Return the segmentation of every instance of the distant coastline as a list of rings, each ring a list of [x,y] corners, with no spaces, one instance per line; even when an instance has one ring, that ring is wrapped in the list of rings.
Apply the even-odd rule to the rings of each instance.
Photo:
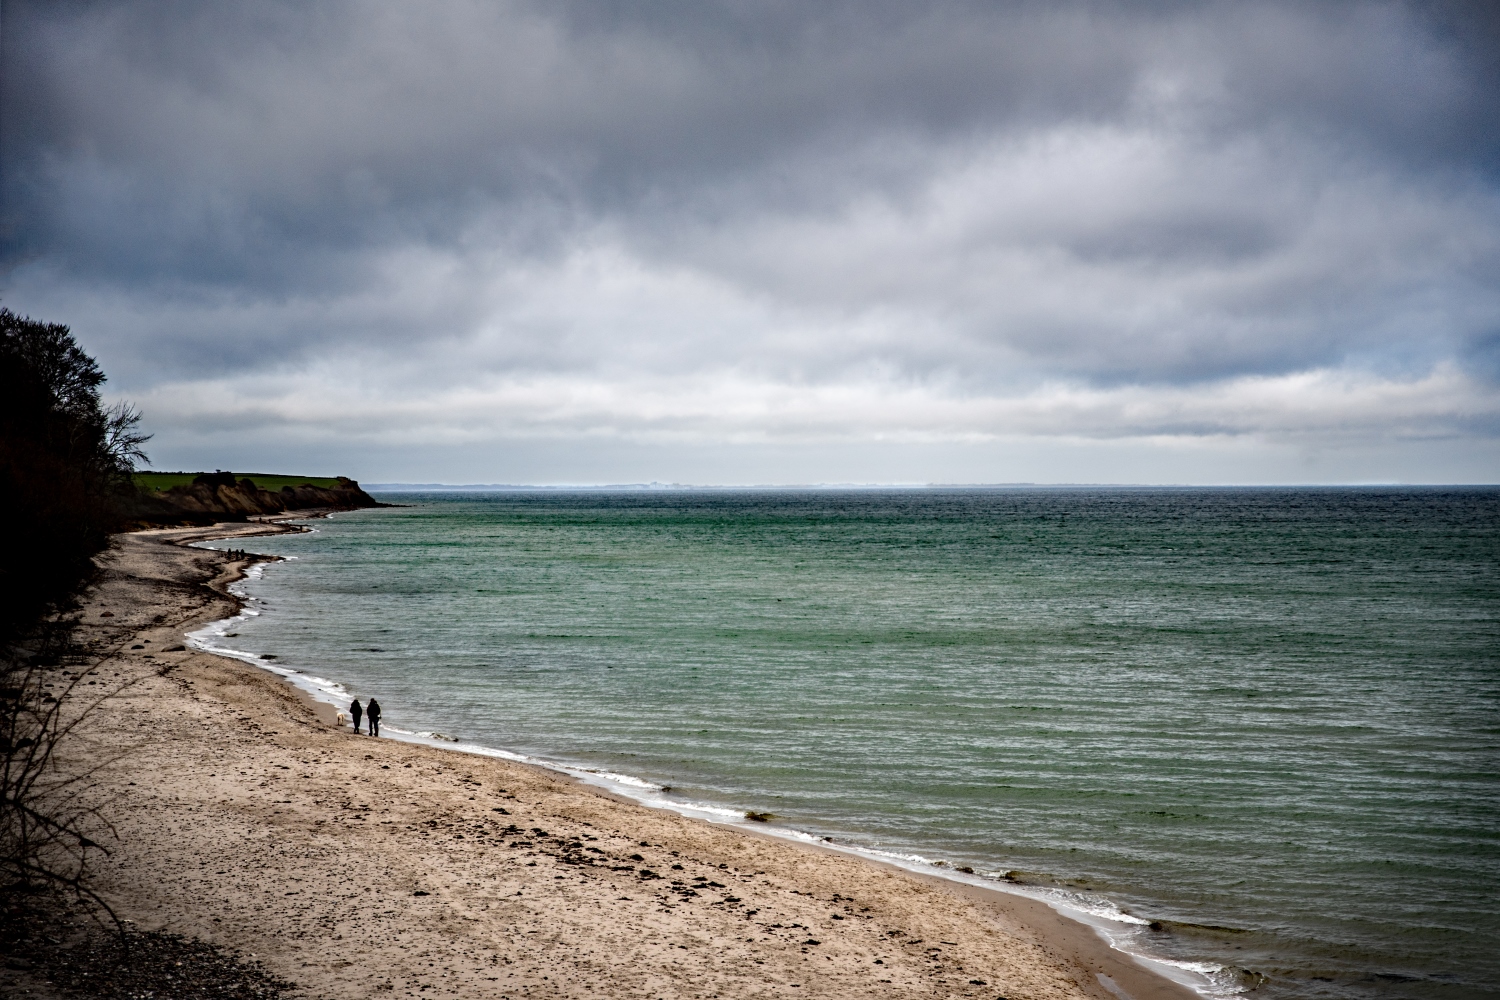
[[[697,484],[671,483],[532,484],[478,483],[471,484],[386,482],[367,484],[364,489],[375,493],[464,492],[579,492],[802,491],[1042,490],[1049,491],[1100,490],[1148,491],[1153,490],[1437,490],[1454,489],[1467,490],[1500,488],[1500,484],[1486,483],[1256,483],[1244,484],[1228,483],[1206,484],[1177,483],[1065,483],[1016,482],[998,483],[800,483],[778,484]]]

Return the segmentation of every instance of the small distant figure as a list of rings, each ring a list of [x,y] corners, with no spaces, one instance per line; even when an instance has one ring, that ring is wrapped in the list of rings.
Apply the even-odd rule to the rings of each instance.
[[[349,709],[353,722],[353,728],[355,733],[359,735],[363,711],[361,704],[357,698],[353,700]]]
[[[378,702],[372,697],[369,701],[367,706],[366,713],[369,735],[379,737],[379,726],[381,714],[381,710]]]

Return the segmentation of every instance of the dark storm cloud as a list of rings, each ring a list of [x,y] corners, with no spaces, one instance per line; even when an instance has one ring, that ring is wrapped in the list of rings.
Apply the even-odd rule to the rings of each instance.
[[[1105,392],[1341,370],[1376,378],[1493,380],[1500,315],[1500,19],[1491,5],[1450,3],[611,3],[14,3],[5,5],[4,170],[6,297],[88,322],[119,380],[140,388],[273,369],[283,376],[396,385],[436,400],[525,377],[619,390],[588,427],[651,421],[631,409],[673,378],[810,389],[859,383],[925,391],[934,400],[1031,397],[1059,379]],[[1163,413],[1143,423],[1093,416],[1078,426],[1170,434],[1276,425],[1271,418]],[[909,419],[935,433],[978,433],[1032,422],[1007,415]]]
[[[1096,123],[1138,118],[1139,87],[1155,73],[1179,74],[1183,86],[1207,89],[1180,99],[1192,129],[1206,137],[1260,129],[1285,142],[1300,134],[1394,162],[1493,170],[1500,141],[1486,53],[1456,13],[1441,22],[1395,5],[843,4],[436,4],[397,9],[361,4],[10,4],[12,68],[7,83],[13,231],[31,253],[65,252],[76,266],[132,281],[161,276],[212,281],[328,280],[351,263],[336,258],[308,273],[306,250],[367,247],[372,239],[453,239],[477,204],[565,206],[588,212],[629,211],[651,197],[712,197],[721,185],[809,156],[836,160],[885,134],[934,143],[1067,122]],[[854,177],[760,178],[754,194],[790,208],[826,206],[848,195],[847,185],[899,186],[921,178],[923,163],[856,164]],[[556,231],[556,208],[516,220],[519,238]],[[293,252],[295,266],[265,256],[270,249]]]
[[[247,5],[175,5],[74,8],[71,16],[44,19],[25,7],[13,32],[32,53],[7,90],[31,127],[13,160],[34,195],[17,206],[41,250],[56,242],[117,246],[132,233],[175,237],[135,252],[106,254],[97,262],[129,276],[198,264],[205,278],[227,277],[276,239],[323,249],[397,237],[452,238],[477,203],[556,203],[591,211],[627,210],[653,194],[691,195],[796,155],[861,144],[892,129],[936,139],[1029,117],[1108,116],[1127,98],[1136,55],[1111,31],[1083,30],[1086,13],[993,15],[940,6],[915,15],[869,5],[808,11],[770,6],[750,17],[713,5],[642,5],[647,17],[575,6],[565,19],[544,5],[426,5],[401,11],[349,5]],[[757,191],[803,206],[839,197],[837,178],[829,184]],[[130,213],[104,225],[89,209],[106,206]],[[39,197],[61,189],[85,200],[59,203]],[[546,212],[538,227],[545,233],[557,222]]]

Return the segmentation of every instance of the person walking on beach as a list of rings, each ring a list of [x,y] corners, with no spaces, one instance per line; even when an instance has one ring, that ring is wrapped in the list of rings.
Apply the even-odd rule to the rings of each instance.
[[[352,716],[354,733],[359,734],[362,715],[362,706],[357,698],[353,700],[349,710]]]
[[[378,702],[372,697],[369,701],[367,706],[366,713],[369,735],[378,737],[381,712]]]

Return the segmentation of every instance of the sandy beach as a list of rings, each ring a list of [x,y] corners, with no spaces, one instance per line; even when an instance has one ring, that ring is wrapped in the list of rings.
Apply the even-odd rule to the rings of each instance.
[[[226,588],[248,565],[184,543],[280,530],[256,523],[121,535],[84,610],[80,639],[110,656],[97,668],[99,684],[127,683],[69,746],[68,766],[108,761],[97,790],[118,833],[94,883],[104,897],[140,929],[171,931],[239,950],[313,997],[846,997],[931,996],[1187,1000],[1196,994],[1111,951],[1094,932],[1031,900],[925,877],[840,854],[638,806],[544,769],[352,733],[278,677],[249,665],[182,648],[185,632],[236,612]]]

